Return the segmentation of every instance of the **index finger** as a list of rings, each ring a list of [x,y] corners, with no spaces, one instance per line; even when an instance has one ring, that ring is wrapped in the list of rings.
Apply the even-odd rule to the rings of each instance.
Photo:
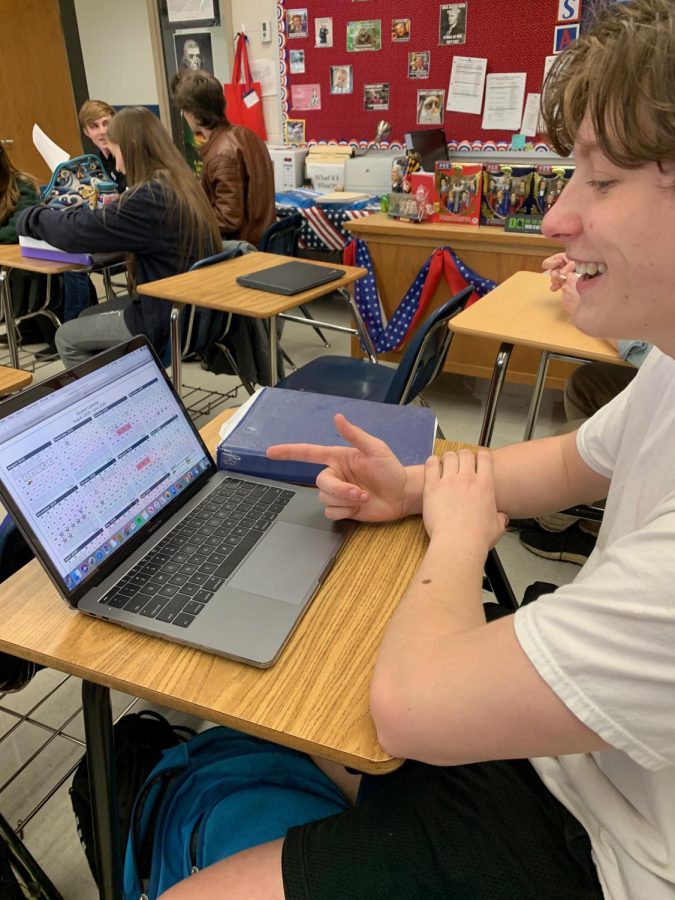
[[[273,445],[267,448],[266,453],[267,457],[271,459],[288,460],[293,460],[318,464],[323,465],[328,465],[336,449],[345,449],[341,448],[305,443],[299,443],[295,444],[281,444]]]

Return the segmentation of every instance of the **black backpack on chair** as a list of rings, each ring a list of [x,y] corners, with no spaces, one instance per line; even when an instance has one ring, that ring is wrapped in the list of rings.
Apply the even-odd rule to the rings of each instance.
[[[8,578],[33,559],[34,554],[17,528],[12,518],[8,515],[0,523],[0,583]],[[0,656],[0,692],[11,692],[20,690],[28,684],[34,676],[43,666],[3,652]]]

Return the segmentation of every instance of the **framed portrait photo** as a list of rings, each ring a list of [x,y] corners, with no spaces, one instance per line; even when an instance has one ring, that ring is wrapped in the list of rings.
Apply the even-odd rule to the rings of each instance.
[[[305,50],[299,50],[289,49],[289,69],[291,74],[305,74]]]
[[[364,107],[365,111],[384,110],[389,110],[390,94],[390,83],[377,83],[375,84],[366,84],[364,87]]]
[[[286,12],[287,32],[289,38],[306,38],[308,35],[308,13],[305,7],[300,9],[288,9]]]
[[[314,19],[315,33],[315,48],[329,48],[333,47],[333,20],[329,17],[318,17]]]
[[[416,79],[425,79],[429,77],[430,71],[430,59],[431,55],[430,51],[422,51],[420,52],[412,52],[408,54],[408,77]]]
[[[464,44],[466,41],[467,27],[467,2],[446,4],[440,6],[439,32],[439,45],[447,46],[445,45]]]
[[[285,125],[284,131],[285,139],[285,143],[290,144],[305,143],[305,119],[287,119]]]
[[[444,112],[445,90],[427,89],[417,90],[417,112],[416,121],[418,125],[442,124]]]
[[[405,42],[410,40],[410,33],[411,21],[408,17],[404,19],[392,19],[392,32],[391,36],[392,42]]]
[[[350,65],[330,66],[330,94],[353,94],[353,67]]]
[[[175,33],[173,37],[176,57],[177,70],[192,69],[199,69],[213,74],[213,58],[211,34],[205,31]]]
[[[369,20],[365,21],[353,21],[347,23],[347,51],[352,52],[359,51],[380,50],[382,45],[381,32],[381,20]]]

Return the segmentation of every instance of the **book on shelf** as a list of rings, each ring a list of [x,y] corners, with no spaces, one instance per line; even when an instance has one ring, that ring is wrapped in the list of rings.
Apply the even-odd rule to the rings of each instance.
[[[403,406],[265,386],[257,391],[222,428],[217,453],[218,469],[302,484],[313,484],[321,469],[321,465],[290,460],[270,460],[265,453],[270,445],[285,443],[309,443],[346,446],[347,442],[337,433],[334,423],[335,413],[342,413],[353,423],[386,442],[404,465],[421,464],[432,454],[437,422],[434,412],[427,408],[409,405]]]

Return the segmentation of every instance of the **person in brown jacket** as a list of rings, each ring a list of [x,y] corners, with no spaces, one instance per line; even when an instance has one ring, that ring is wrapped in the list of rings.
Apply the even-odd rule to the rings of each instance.
[[[257,245],[266,229],[276,219],[273,168],[269,153],[263,141],[252,131],[246,127],[230,124],[227,119],[222,85],[214,76],[202,70],[184,70],[175,75],[171,84],[172,101],[180,109],[191,130],[207,139],[200,149],[204,163],[201,173],[201,183],[214,210],[223,239],[244,240]]]

